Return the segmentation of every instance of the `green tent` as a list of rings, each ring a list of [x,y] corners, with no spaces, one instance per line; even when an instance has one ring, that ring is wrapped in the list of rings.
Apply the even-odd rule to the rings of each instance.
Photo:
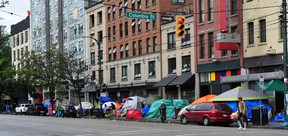
[[[144,117],[147,118],[160,118],[160,115],[159,108],[162,102],[166,105],[166,116],[167,118],[171,118],[175,117],[175,111],[174,113],[175,108],[171,100],[163,99],[159,100],[158,100],[154,102],[153,102],[148,112]]]
[[[282,94],[285,90],[285,85],[281,80],[277,79],[273,80],[269,81],[271,82],[265,83],[265,81],[263,86],[262,87],[258,81],[257,82],[257,83],[263,90],[268,91],[273,91],[282,92]]]
[[[186,99],[181,100],[179,99],[173,99],[173,103],[175,108],[178,109],[180,109],[188,105],[189,103],[190,102]]]

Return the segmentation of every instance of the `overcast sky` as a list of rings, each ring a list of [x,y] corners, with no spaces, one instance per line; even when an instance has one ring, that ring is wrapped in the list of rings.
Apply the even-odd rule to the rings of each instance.
[[[10,34],[10,26],[14,24],[16,24],[22,20],[23,20],[28,16],[26,11],[30,9],[30,0],[9,0],[9,4],[5,6],[6,7],[0,9],[0,25],[4,25],[7,26],[6,29]],[[15,15],[8,14],[10,13],[17,14]],[[1,0],[0,0],[1,3],[3,1]],[[9,13],[5,13],[8,12],[10,12]]]

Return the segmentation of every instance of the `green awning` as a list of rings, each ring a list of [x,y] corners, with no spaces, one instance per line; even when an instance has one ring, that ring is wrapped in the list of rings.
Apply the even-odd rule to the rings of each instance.
[[[263,87],[261,87],[259,81],[257,81],[257,83],[263,90],[268,91],[269,91],[284,92],[285,90],[285,85],[281,80],[277,79],[273,80],[269,81],[271,82],[265,83],[265,81]]]

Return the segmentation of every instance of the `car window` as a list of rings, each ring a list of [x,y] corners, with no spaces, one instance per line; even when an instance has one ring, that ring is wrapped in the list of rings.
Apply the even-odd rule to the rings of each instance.
[[[216,104],[215,107],[216,110],[219,111],[223,111],[232,112],[231,108],[227,105],[225,104]]]
[[[25,107],[29,107],[31,105],[25,105]]]
[[[196,106],[196,110],[199,111],[207,111],[212,110],[212,104],[208,103],[201,103],[203,104],[199,104]]]
[[[191,112],[192,111],[195,111],[196,107],[196,105],[194,105],[190,107]]]

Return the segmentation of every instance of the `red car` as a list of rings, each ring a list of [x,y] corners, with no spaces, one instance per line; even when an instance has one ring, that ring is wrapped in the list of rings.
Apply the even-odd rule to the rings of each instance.
[[[180,120],[182,124],[188,124],[189,122],[193,122],[205,125],[208,125],[212,123],[218,123],[224,125],[228,125],[234,121],[230,118],[231,113],[232,115],[232,111],[231,109],[227,104],[221,103],[199,103],[189,107],[185,109],[187,110],[179,117],[181,117]]]

